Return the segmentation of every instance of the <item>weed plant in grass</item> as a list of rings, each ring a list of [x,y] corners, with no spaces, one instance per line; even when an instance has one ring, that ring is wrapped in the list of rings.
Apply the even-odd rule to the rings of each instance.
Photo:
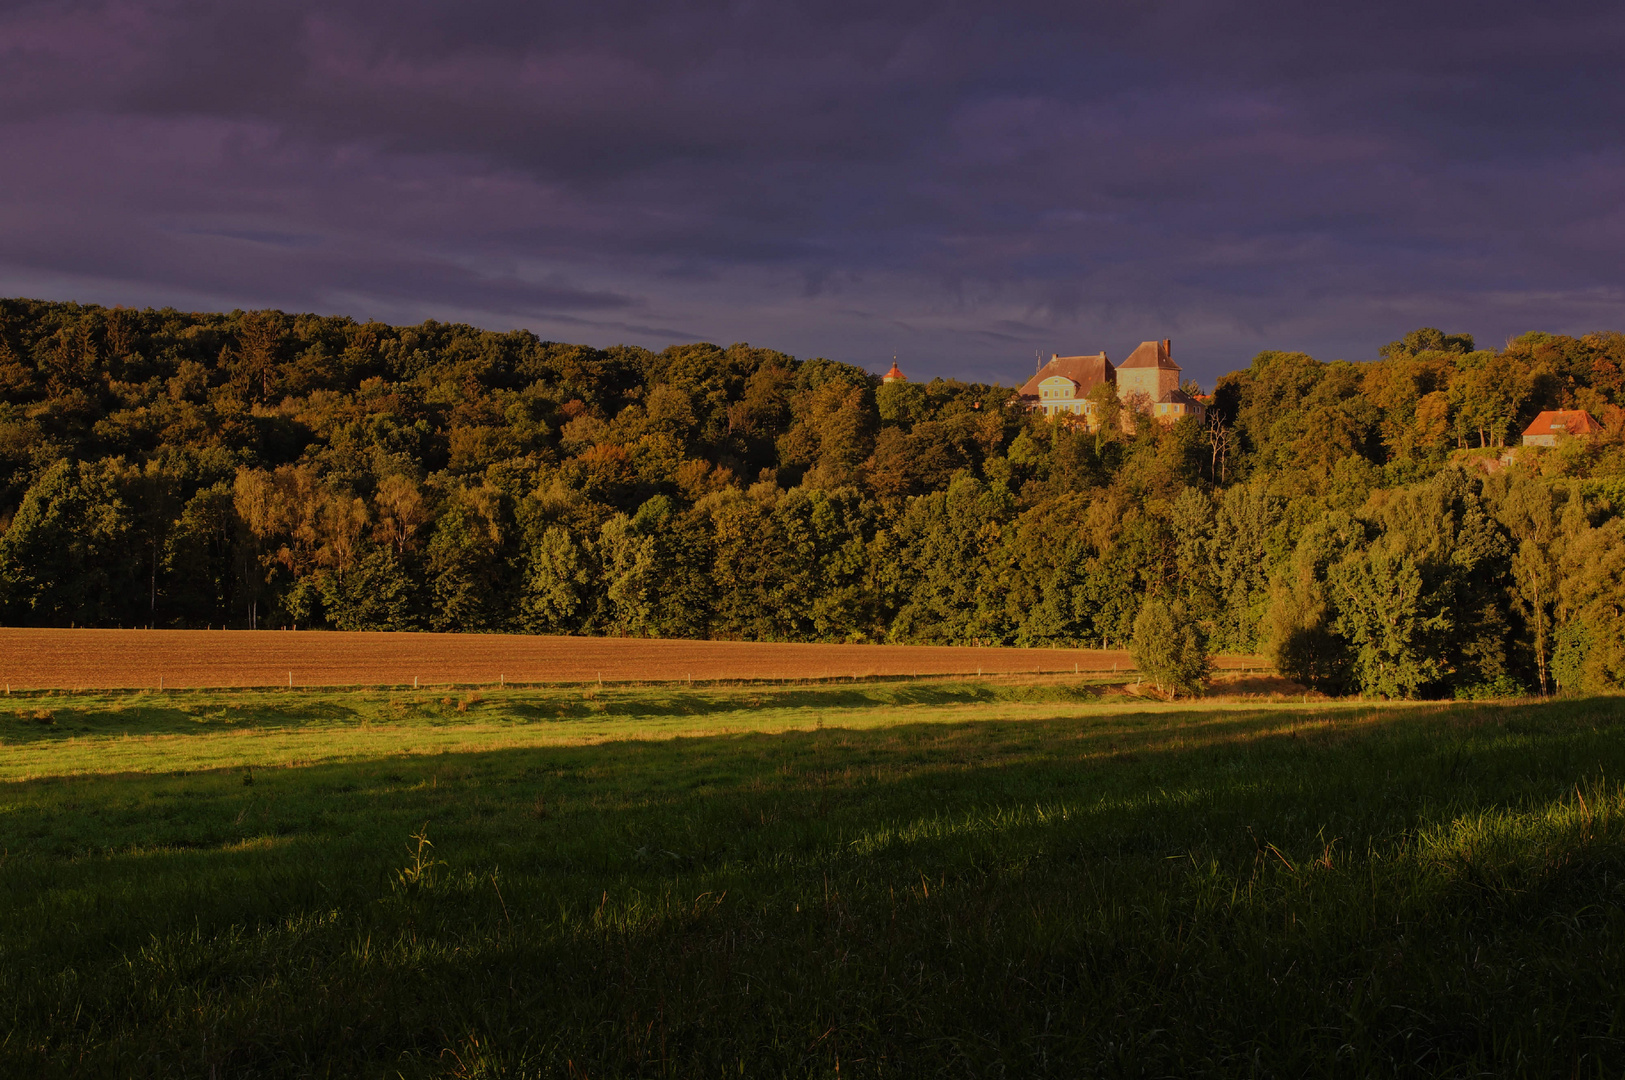
[[[1625,1065],[1621,1012],[1625,807],[1625,735],[1616,699],[1437,706],[1152,706],[1096,698],[1087,686],[945,683],[786,692],[536,691],[472,699],[377,693],[13,698],[0,724],[6,782],[0,788],[0,1075],[306,1076],[1321,1075],[1617,1075]]]

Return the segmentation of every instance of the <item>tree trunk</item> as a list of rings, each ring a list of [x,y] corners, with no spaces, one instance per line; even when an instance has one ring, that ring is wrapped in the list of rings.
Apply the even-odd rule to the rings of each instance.
[[[1534,588],[1535,599],[1536,639],[1537,666],[1538,666],[1540,690],[1543,699],[1547,696],[1546,626],[1546,615],[1541,599],[1540,579],[1537,577]]]

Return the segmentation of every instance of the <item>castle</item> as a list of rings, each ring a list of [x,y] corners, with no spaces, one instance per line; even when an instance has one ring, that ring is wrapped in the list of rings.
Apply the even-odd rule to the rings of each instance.
[[[1115,384],[1117,397],[1128,407],[1144,411],[1163,422],[1171,423],[1187,415],[1203,421],[1206,409],[1202,402],[1180,389],[1180,367],[1171,360],[1171,340],[1144,341],[1120,364],[1114,366],[1104,353],[1067,357],[1056,355],[1020,388],[1018,400],[1027,407],[1053,417],[1068,415],[1081,417],[1090,428],[1095,427],[1094,404],[1086,398],[1101,383]]]

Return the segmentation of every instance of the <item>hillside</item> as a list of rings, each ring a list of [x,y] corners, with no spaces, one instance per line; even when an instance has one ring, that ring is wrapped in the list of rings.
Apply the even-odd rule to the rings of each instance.
[[[7,625],[221,626],[541,632],[765,640],[1121,646],[1144,596],[1161,593],[1221,651],[1273,648],[1285,671],[1321,687],[1396,696],[1500,693],[1554,686],[1605,690],[1625,679],[1625,528],[1615,510],[1624,470],[1625,335],[1524,335],[1500,350],[1478,350],[1467,336],[1418,330],[1367,363],[1322,363],[1299,353],[1266,352],[1216,386],[1215,426],[1139,424],[1134,435],[1053,425],[1007,406],[1012,389],[947,381],[885,385],[857,367],[742,345],[596,349],[431,322],[411,328],[276,312],[193,314],[7,300],[0,304],[0,611]],[[1606,431],[1500,468],[1498,452],[1543,408],[1588,408]]]

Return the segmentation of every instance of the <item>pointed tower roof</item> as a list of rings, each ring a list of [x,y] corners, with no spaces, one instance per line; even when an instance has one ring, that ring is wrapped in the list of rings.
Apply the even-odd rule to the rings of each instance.
[[[889,371],[882,376],[882,383],[889,383],[899,381],[907,381],[906,377],[899,367],[894,357],[894,362]]]
[[[1171,339],[1164,339],[1160,341],[1143,341],[1127,358],[1117,365],[1118,369],[1133,368],[1157,368],[1175,371],[1182,370],[1171,360]]]

